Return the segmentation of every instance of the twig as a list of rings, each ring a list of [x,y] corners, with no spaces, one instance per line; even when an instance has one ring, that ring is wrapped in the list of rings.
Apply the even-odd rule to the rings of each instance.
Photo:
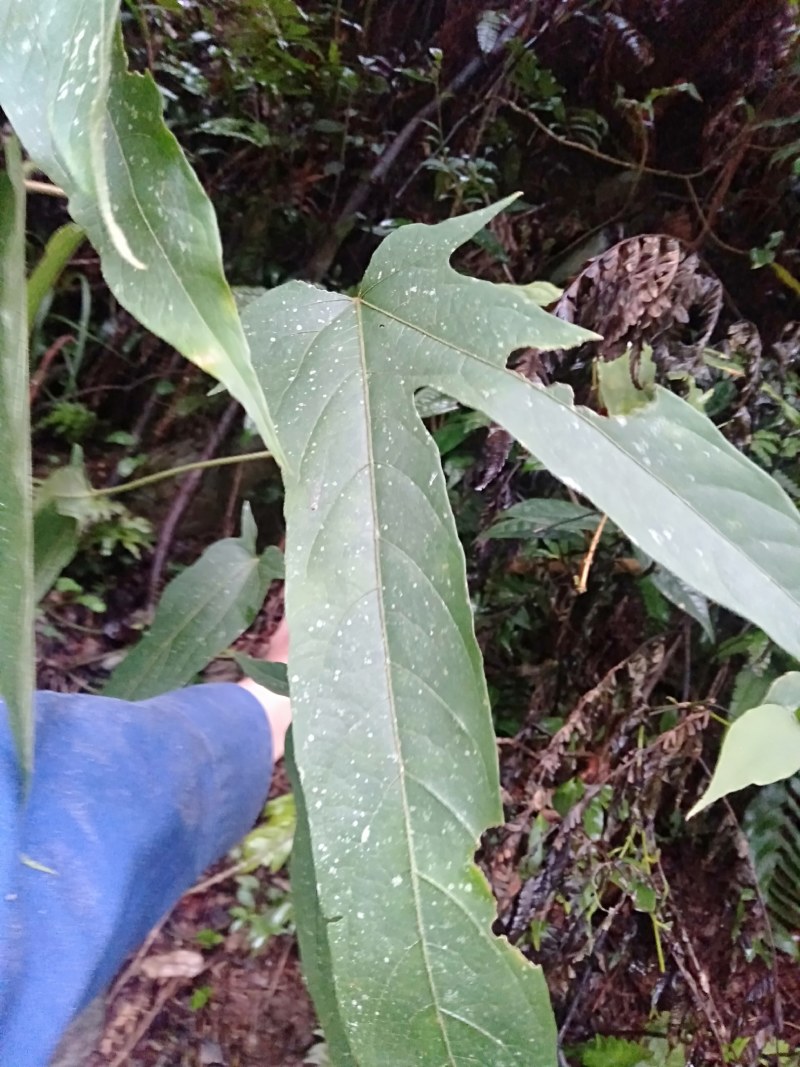
[[[44,195],[66,199],[68,194],[59,187],[53,184],[33,179],[25,179],[24,184],[27,191],[31,193]]]
[[[57,338],[46,350],[30,382],[29,389],[29,402],[33,405],[43,384],[49,369],[54,360],[66,344],[75,340],[73,334],[66,334]]]
[[[576,584],[576,590],[578,594],[583,594],[587,591],[588,576],[605,526],[607,522],[608,516],[603,514],[594,532]]]
[[[187,896],[201,894],[216,885],[228,880],[244,870],[244,865],[240,862],[226,868],[222,871],[203,880],[190,888],[184,895]]]
[[[738,853],[743,856],[748,866],[755,894],[760,910],[770,950],[769,965],[772,981],[772,990],[773,1024],[776,1037],[782,1035],[785,1024],[777,964],[777,949],[774,936],[772,921],[755,867],[750,845],[728,796],[721,798],[734,827],[740,844],[744,846]],[[704,769],[710,778],[710,769],[704,765]],[[740,1009],[740,1019],[744,1009]]]
[[[705,1016],[714,1039],[723,1055],[729,1037],[711,992],[709,980],[698,959],[691,940],[683,924],[681,916],[676,911],[673,923],[663,928],[671,943],[671,955],[686,982],[699,1013]]]
[[[287,937],[285,946],[281,956],[276,966],[274,974],[261,1005],[262,1010],[269,1002],[275,993],[286,966],[287,962],[295,941],[293,937]]]
[[[156,600],[162,574],[175,531],[203,476],[203,468],[196,465],[194,469],[190,472],[182,483],[162,525],[152,562],[148,585],[147,607],[151,609]],[[201,462],[209,460],[219,448],[230,430],[241,409],[237,400],[231,400],[208,441],[201,455]]]
[[[167,1002],[174,994],[185,979],[173,978],[166,982],[156,998],[154,1003],[137,1028],[126,1042],[123,1047],[108,1065],[108,1067],[122,1067],[141,1040],[145,1037],[152,1023]]]
[[[222,538],[226,538],[231,536],[235,525],[235,517],[236,503],[240,493],[242,480],[243,470],[242,465],[237,465],[234,471],[233,478],[224,515],[221,533]]]
[[[511,100],[504,97],[500,102],[531,121],[546,135],[564,147],[580,151],[599,160],[624,169],[677,180],[698,179],[718,166],[718,160],[709,163],[698,171],[685,173],[644,165],[640,162],[625,160],[603,152],[590,146],[563,136],[550,129],[534,112],[521,107]]]
[[[137,952],[117,977],[106,998],[107,1003],[111,1004],[131,978],[139,971],[142,962],[148,953],[167,920],[168,916],[164,916],[150,931]]]
[[[709,218],[700,204],[691,181],[687,179],[685,183],[694,207],[701,224],[701,232],[692,242],[691,247],[695,249],[706,235],[716,245],[729,253],[739,256],[749,258],[749,250],[740,249],[727,243],[714,232]]]

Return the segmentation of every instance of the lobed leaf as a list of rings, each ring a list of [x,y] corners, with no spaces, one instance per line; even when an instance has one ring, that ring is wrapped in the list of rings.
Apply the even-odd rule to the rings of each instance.
[[[355,300],[293,282],[251,303],[243,314],[257,366],[286,452],[287,607],[293,643],[289,670],[294,712],[293,738],[304,803],[299,808],[292,883],[306,974],[338,1063],[411,1065],[555,1063],[555,1031],[541,972],[490,931],[495,912],[491,894],[472,857],[483,829],[501,820],[496,753],[485,685],[466,589],[465,569],[435,445],[415,412],[414,391],[425,382],[414,361],[435,353],[428,339],[368,305],[369,275]],[[531,297],[487,285],[487,292],[533,319],[529,342],[565,345],[588,335],[541,312]],[[414,293],[406,303],[412,322],[424,313],[461,337],[454,303]],[[437,235],[435,260],[454,247]]]
[[[538,387],[505,367],[510,352],[523,347],[568,347],[593,336],[544,313],[524,287],[495,285],[462,276],[448,265],[451,252],[487,224],[507,202],[431,227],[410,225],[397,230],[379,247],[354,298],[293,282],[250,303],[243,319],[286,456],[287,606],[293,645],[289,671],[295,716],[295,755],[304,798],[298,832],[301,878],[295,880],[296,906],[309,983],[323,1016],[345,1044],[342,1061],[364,1064],[548,1064],[555,1061],[554,1032],[540,973],[489,931],[494,912],[488,887],[471,860],[481,831],[501,819],[494,741],[480,659],[473,632],[464,567],[436,450],[414,408],[414,393],[427,385],[487,415],[510,431],[557,476],[590,499],[651,556],[697,590],[750,617],[791,650],[800,642],[800,519],[783,492],[727,443],[706,418],[665,390],[627,414],[609,419],[575,406],[569,389]]]
[[[34,596],[30,434],[28,386],[27,316],[25,277],[25,200],[19,144],[10,138],[5,145],[6,170],[0,173],[0,454],[3,460],[0,475],[0,693],[6,702],[21,768],[26,775],[32,771],[34,740],[33,690],[34,686]]]

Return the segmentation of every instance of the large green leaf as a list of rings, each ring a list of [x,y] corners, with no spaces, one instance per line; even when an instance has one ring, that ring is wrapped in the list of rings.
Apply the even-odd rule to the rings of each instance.
[[[103,273],[114,295],[137,319],[226,386],[247,408],[269,448],[278,448],[263,396],[254,375],[235,305],[223,274],[220,243],[213,208],[175,140],[162,121],[160,95],[151,77],[128,72],[117,24],[119,0],[45,0],[34,4],[0,0],[0,103],[34,161],[68,193],[70,212],[100,254]]]
[[[224,539],[211,545],[196,562],[171,582],[164,592],[149,632],[128,654],[112,675],[105,689],[105,695],[132,700],[142,700],[185,685],[252,623],[263,601],[271,581],[283,576],[283,559],[278,549],[270,548],[260,555],[256,551],[256,530],[248,511],[244,512],[242,537]]]
[[[734,448],[703,414],[667,390],[654,388],[651,401],[630,414],[607,418],[575,405],[567,387],[541,388],[505,369],[501,346],[510,350],[527,344],[524,317],[500,306],[488,316],[474,287],[486,284],[429,266],[434,250],[416,246],[408,226],[397,232],[394,253],[415,279],[433,276],[426,289],[436,292],[446,309],[456,283],[462,290],[463,305],[443,322],[458,323],[467,338],[486,338],[483,352],[474,339],[463,352],[430,311],[415,327],[431,337],[425,358],[417,351],[413,369],[429,383],[469,406],[478,407],[506,428],[554,474],[605,512],[644,552],[698,592],[754,621],[792,655],[800,655],[800,514],[777,483]],[[376,317],[386,317],[382,327],[386,344],[398,344],[404,329],[403,314],[377,310],[402,300],[410,287],[398,271],[390,275],[385,242],[376,256],[365,281],[379,273],[386,275],[367,295]]]
[[[0,454],[2,461],[0,468],[0,691],[6,703],[21,765],[26,774],[32,770],[34,731],[32,699],[34,684],[34,612],[30,433],[28,400],[27,325],[24,242],[25,202],[19,144],[11,138],[5,146],[6,170],[0,173]]]
[[[548,1064],[554,1061],[553,1030],[540,974],[489,932],[493,909],[486,885],[471,860],[481,830],[500,819],[496,758],[481,664],[473,633],[464,568],[436,450],[415,411],[414,390],[429,385],[502,423],[558,476],[591,499],[653,558],[708,596],[752,617],[789,649],[800,643],[800,519],[781,490],[726,443],[707,419],[664,390],[633,414],[608,419],[576,406],[567,388],[539,388],[505,367],[509,353],[524,346],[566,347],[589,335],[545,314],[523,289],[462,277],[449,266],[450,253],[487,223],[503,204],[434,227],[410,225],[395,232],[378,250],[355,297],[340,296],[293,282],[249,304],[244,316],[256,363],[286,455],[287,607],[293,643],[290,667],[298,770],[306,801],[309,871],[316,875],[315,891],[304,879],[295,886],[299,923],[322,938],[309,979],[315,998],[336,996],[336,1014],[358,1064]]]
[[[294,282],[255,301],[244,311],[257,369],[269,397],[288,462],[286,470],[287,584],[295,749],[305,802],[299,809],[293,888],[307,976],[327,1029],[333,1028],[340,1062],[366,1065],[555,1064],[555,1030],[541,972],[490,931],[495,909],[487,883],[472,860],[482,830],[501,821],[497,761],[486,690],[467,596],[464,561],[450,511],[436,448],[414,409],[414,388],[425,383],[414,363],[432,352],[433,342],[415,327],[394,330],[395,322],[364,303],[375,278],[371,272],[356,300]],[[524,293],[488,286],[478,299],[498,298],[528,324],[527,340],[562,346],[587,335],[546,315]],[[408,298],[398,314],[441,316],[442,327],[465,344],[458,323],[458,292],[434,306],[414,274],[404,275]],[[436,258],[443,261],[455,243],[439,233]],[[462,235],[482,224],[471,218]]]

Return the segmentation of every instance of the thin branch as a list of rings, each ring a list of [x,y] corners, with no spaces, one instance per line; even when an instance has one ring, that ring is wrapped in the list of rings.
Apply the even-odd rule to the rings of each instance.
[[[524,24],[525,16],[520,16],[499,37],[494,49],[489,55],[479,55],[470,60],[454,78],[410,119],[397,135],[392,143],[387,146],[376,163],[362,180],[357,183],[332,226],[329,237],[318,250],[309,263],[305,273],[307,280],[318,283],[329,270],[342,242],[352,227],[356,216],[364,206],[372,193],[374,186],[382,182],[423,123],[438,110],[442,98],[459,93],[491,60],[496,61],[504,46]]]
[[[67,193],[62,189],[54,184],[33,179],[25,179],[24,184],[27,191],[31,193],[44,195],[58,198],[67,199]]]
[[[597,159],[620,168],[677,180],[698,179],[718,166],[719,160],[714,160],[698,171],[687,173],[683,173],[644,165],[640,162],[625,160],[600,151],[580,142],[575,141],[556,133],[545,124],[534,112],[521,107],[510,99],[504,98],[499,102],[533,122],[544,134],[564,147],[580,151]]]
[[[588,576],[604,529],[608,518],[604,513],[594,532],[576,584],[576,590],[578,594],[582,594],[586,592],[588,580]]]
[[[272,452],[265,450],[254,452],[193,462],[141,477],[121,485],[99,488],[83,493],[58,493],[58,499],[82,499],[115,496],[153,484],[165,479],[195,472],[201,472],[208,469],[272,458]]]
[[[719,247],[732,254],[749,258],[749,250],[744,250],[731,245],[726,242],[717,235],[712,228],[711,222],[704,212],[700,204],[691,181],[687,179],[686,186],[701,225],[701,233],[692,244],[695,245],[706,236]]]
[[[65,345],[76,340],[72,334],[68,333],[57,338],[48,348],[42,357],[36,371],[30,380],[29,389],[29,404],[33,405],[46,378],[50,366]]]
[[[181,484],[161,528],[153,557],[148,584],[147,605],[149,609],[155,604],[158,588],[169,550],[175,531],[202,479],[205,467],[202,465],[211,458],[224,441],[241,409],[237,400],[231,400],[210,437],[202,453],[202,458],[187,475]]]

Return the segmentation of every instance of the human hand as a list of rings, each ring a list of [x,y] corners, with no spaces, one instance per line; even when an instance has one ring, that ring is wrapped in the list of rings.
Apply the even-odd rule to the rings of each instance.
[[[285,739],[291,720],[291,707],[289,697],[279,696],[249,678],[244,678],[239,684],[256,698],[264,710],[272,732],[273,748],[273,757],[275,761],[283,757],[285,747]],[[265,658],[275,662],[286,663],[288,659],[289,639],[288,628],[284,617],[270,639]]]

